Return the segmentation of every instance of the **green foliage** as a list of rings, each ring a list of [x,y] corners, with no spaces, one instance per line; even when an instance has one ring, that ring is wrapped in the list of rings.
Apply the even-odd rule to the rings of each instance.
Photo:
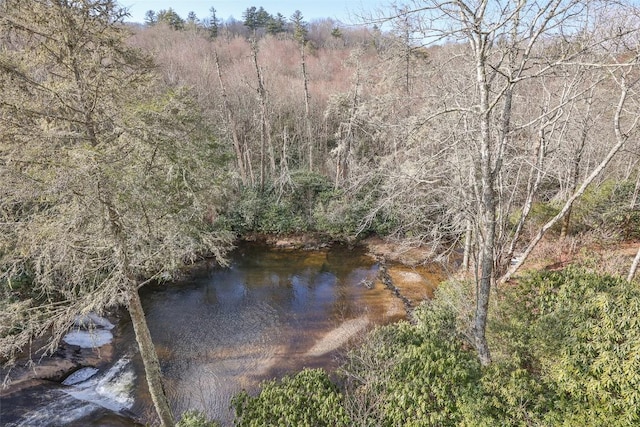
[[[269,17],[266,23],[266,30],[268,34],[275,35],[286,32],[286,18],[282,14],[278,13],[277,15]]]
[[[211,15],[210,16],[208,26],[209,36],[212,40],[213,39],[217,38],[219,31],[220,23],[220,19],[217,17],[216,13],[216,9],[212,6],[209,10]]]
[[[495,362],[488,367],[482,368],[473,351],[464,344],[464,329],[460,325],[466,317],[458,312],[469,310],[461,302],[470,290],[465,282],[450,282],[437,292],[435,299],[420,306],[413,313],[412,323],[403,322],[378,328],[369,335],[362,345],[348,353],[340,372],[341,394],[324,373],[308,371],[282,381],[266,383],[260,395],[254,398],[243,393],[234,400],[241,425],[327,425],[328,417],[312,418],[310,414],[334,414],[333,425],[426,426],[629,426],[640,422],[640,290],[617,278],[570,269],[560,272],[545,272],[527,276],[519,285],[501,289],[498,313],[488,331],[494,347]],[[308,395],[314,389],[318,394],[317,401],[308,402]],[[307,411],[318,406],[323,409]]]
[[[214,421],[209,421],[203,413],[194,410],[190,410],[183,413],[181,419],[176,425],[176,427],[218,427],[220,424]]]
[[[266,26],[270,19],[274,19],[263,7],[257,8],[253,6],[246,9],[242,16],[244,20],[243,24],[251,30],[254,31],[259,28],[262,28]]]
[[[307,23],[303,21],[303,17],[302,13],[297,9],[291,17],[291,20],[293,24],[294,28],[294,39],[303,45],[307,43],[308,32]]]
[[[640,290],[617,278],[589,273],[574,268],[558,272],[544,272],[529,276],[518,286],[507,290],[502,308],[502,320],[491,327],[495,334],[502,335],[501,347],[517,361],[536,376],[548,393],[553,393],[553,404],[547,407],[546,422],[553,425],[630,425],[640,423],[640,357]]]
[[[635,179],[622,182],[613,179],[609,179],[597,186],[590,186],[582,196],[574,204],[571,214],[571,231],[577,233],[594,230],[614,235],[619,238],[627,240],[640,237],[640,210],[630,206],[635,188]],[[560,201],[556,201],[533,203],[529,218],[532,227],[539,227],[555,216],[560,210]],[[520,213],[516,212],[511,218],[512,225],[516,222]],[[556,232],[560,231],[561,223],[557,223],[554,228]]]
[[[306,182],[302,180],[298,186],[294,183],[280,194],[274,187],[261,193],[257,188],[244,188],[237,204],[229,214],[232,227],[239,232],[249,232],[253,231],[277,234],[291,232],[296,232],[312,230],[313,226],[308,213],[309,204],[313,205],[316,195],[313,183]]]
[[[434,298],[432,302],[436,310],[449,312],[453,315],[455,315],[455,319],[446,325],[448,336],[458,338],[468,346],[472,348],[472,334],[470,329],[475,311],[475,301],[474,297],[475,287],[475,283],[469,280],[462,280],[452,279],[440,283],[434,292]],[[426,319],[422,319],[417,324],[418,327],[424,327],[431,328],[430,323]],[[420,316],[420,311],[416,310],[415,316]],[[444,328],[445,324],[440,327]]]
[[[536,202],[532,204],[531,210],[529,214],[530,221],[533,227],[539,227],[543,225],[551,219],[560,212],[561,207],[555,202]],[[518,212],[518,217],[511,219],[514,226],[519,219],[520,212]],[[559,223],[556,227],[559,232],[560,227]]]
[[[635,188],[635,180],[620,181],[613,179],[609,179],[597,186],[591,186],[577,202],[573,214],[573,231],[582,231],[599,229],[614,233],[624,239],[631,239],[640,237],[640,210],[630,206]]]
[[[272,187],[262,192],[255,188],[248,187],[243,189],[237,201],[227,214],[228,220],[234,230],[241,233],[251,232],[252,231],[275,234],[292,232],[313,231],[317,230],[314,212],[317,206],[329,198],[332,191],[331,183],[324,177],[316,173],[302,170],[293,172],[290,177],[290,184],[279,188]]]
[[[461,414],[461,426],[524,426],[547,425],[542,420],[549,407],[553,405],[553,401],[543,383],[532,373],[518,366],[511,360],[504,361],[499,360],[483,370],[483,374],[478,384],[478,391],[460,406]]]
[[[155,16],[156,22],[161,23],[165,23],[170,27],[175,30],[183,30],[185,25],[184,19],[179,16],[180,15],[171,8],[164,10],[159,10]]]
[[[350,403],[354,413],[362,415],[357,425],[410,426],[457,426],[463,421],[461,406],[468,400],[474,401],[481,370],[480,365],[473,353],[464,349],[461,341],[455,338],[455,314],[447,307],[428,302],[415,311],[416,325],[404,322],[380,328],[370,335],[363,346],[351,352],[343,373],[348,380]]]
[[[381,193],[377,190],[381,182],[372,179],[364,186],[353,192],[335,189],[332,182],[320,174],[306,170],[298,170],[292,172],[286,185],[271,185],[263,191],[253,187],[246,187],[241,190],[236,199],[225,213],[222,221],[238,233],[258,232],[279,234],[297,232],[320,232],[339,239],[348,239],[355,236],[376,233],[380,235],[387,235],[397,227],[397,220],[390,212],[376,208]]]
[[[352,191],[336,190],[324,194],[325,198],[316,207],[314,214],[318,230],[337,237],[364,235],[375,233],[379,235],[388,235],[397,227],[398,219],[389,210],[378,209],[379,202],[381,181],[380,177],[374,177],[364,185]]]
[[[312,370],[304,370],[292,377],[285,377],[280,382],[272,381],[263,383],[261,392],[255,398],[243,391],[235,397],[232,402],[237,418],[235,424],[239,426],[284,426],[335,427],[351,425],[346,415],[342,402],[342,396],[335,385],[331,381],[324,370],[316,369]]]

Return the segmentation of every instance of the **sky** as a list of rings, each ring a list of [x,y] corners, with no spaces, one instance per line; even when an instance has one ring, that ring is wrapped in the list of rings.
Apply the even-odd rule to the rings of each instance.
[[[119,4],[128,9],[131,16],[127,21],[143,23],[146,11],[151,10],[157,11],[171,8],[175,11],[184,19],[190,11],[194,11],[199,19],[209,18],[210,14],[209,9],[213,6],[217,10],[216,14],[219,19],[226,20],[231,17],[242,21],[242,13],[251,6],[262,7],[269,13],[273,15],[280,13],[288,19],[297,10],[301,11],[305,21],[310,21],[321,18],[331,18],[347,24],[359,23],[357,16],[362,15],[362,11],[371,12],[383,5],[388,4],[390,0],[318,0],[305,2],[292,0],[120,0]]]

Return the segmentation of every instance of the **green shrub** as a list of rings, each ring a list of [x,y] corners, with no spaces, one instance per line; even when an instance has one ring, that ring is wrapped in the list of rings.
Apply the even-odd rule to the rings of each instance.
[[[346,415],[342,401],[342,396],[337,387],[333,384],[324,370],[304,370],[292,377],[286,377],[279,381],[270,381],[263,383],[260,393],[254,398],[244,391],[234,397],[232,404],[235,410],[237,426],[282,426],[319,427],[323,426],[332,427],[347,426],[351,425]]]
[[[254,187],[246,187],[240,190],[235,199],[217,221],[227,227],[238,233],[257,232],[279,234],[297,232],[321,232],[340,239],[346,239],[373,233],[386,236],[400,228],[400,217],[394,213],[392,209],[377,209],[379,194],[380,179],[370,179],[367,184],[352,191],[335,189],[332,182],[327,178],[317,173],[304,170],[292,171],[288,183],[267,183],[263,191]]]
[[[571,220],[571,227],[574,232],[582,232],[592,230],[596,230],[610,234],[621,239],[631,239],[640,237],[640,210],[630,206],[635,188],[635,180],[619,181],[610,178],[597,186],[591,185],[581,198],[575,202]]]
[[[198,411],[194,410],[189,410],[182,414],[180,421],[176,425],[176,427],[219,427],[220,424],[214,421],[209,421],[204,414]]]
[[[273,183],[269,183],[262,192],[258,188],[248,187],[241,190],[235,202],[228,209],[225,215],[228,223],[234,231],[241,233],[252,232],[272,233],[276,234],[306,231],[315,231],[316,227],[314,214],[317,205],[325,202],[333,190],[330,182],[324,177],[318,174],[303,170],[291,172],[289,183],[281,187]]]
[[[449,283],[436,293],[436,298],[419,306],[414,312],[411,323],[406,321],[377,328],[359,346],[348,353],[339,372],[341,392],[323,371],[306,371],[278,382],[267,382],[256,398],[243,393],[234,399],[239,426],[289,425],[466,426],[619,426],[640,425],[640,289],[614,277],[589,273],[576,268],[557,272],[542,272],[523,277],[518,285],[502,288],[497,295],[499,301],[488,330],[495,363],[481,368],[474,351],[464,341],[464,324],[469,308],[463,303],[470,291],[464,283]]]
[[[544,272],[531,275],[521,281],[520,285],[506,290],[501,314],[502,320],[492,326],[494,334],[507,334],[501,342],[504,349],[540,380],[553,402],[547,409],[546,423],[552,425],[583,425],[587,426],[610,425],[632,425],[640,423],[640,290],[618,278],[590,273],[575,268],[557,272]]]
[[[335,190],[325,193],[326,197],[322,198],[320,203],[316,205],[314,216],[318,231],[324,232],[330,235],[341,238],[374,233],[383,236],[394,232],[398,227],[399,218],[389,209],[378,209],[382,179],[379,177],[372,177],[365,185],[349,191],[341,190]]]
[[[598,185],[590,185],[583,195],[573,203],[570,220],[570,229],[572,233],[581,233],[594,230],[621,239],[634,239],[640,237],[640,209],[630,206],[635,188],[635,179],[621,182],[613,179],[609,179]],[[541,202],[534,202],[529,216],[528,227],[537,229],[559,213],[564,200],[552,200]],[[515,226],[521,213],[519,210],[511,214],[510,219],[511,226]],[[562,220],[551,229],[555,232],[559,232],[562,226]]]
[[[478,385],[478,392],[463,401],[460,405],[461,419],[460,425],[472,427],[483,426],[540,426],[547,425],[544,421],[545,415],[553,405],[553,395],[537,377],[527,370],[520,367],[512,360],[498,360],[483,369],[483,373]]]
[[[349,406],[352,412],[360,415],[358,425],[411,426],[457,426],[462,420],[461,404],[469,400],[474,400],[478,389],[477,384],[481,374],[480,365],[474,353],[466,350],[456,336],[455,314],[446,308],[436,304],[426,303],[416,311],[416,325],[405,322],[379,328],[368,337],[364,345],[350,353],[343,372],[348,388]]]

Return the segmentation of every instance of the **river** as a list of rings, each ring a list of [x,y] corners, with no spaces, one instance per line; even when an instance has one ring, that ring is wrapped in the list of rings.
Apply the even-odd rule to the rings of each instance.
[[[198,409],[227,426],[231,421],[230,398],[241,389],[255,390],[261,380],[280,377],[305,367],[334,368],[339,361],[337,357],[349,342],[360,337],[373,326],[399,320],[406,315],[402,302],[378,280],[379,265],[361,249],[336,246],[329,249],[309,251],[272,249],[258,244],[243,244],[231,254],[229,267],[223,268],[203,263],[192,269],[187,279],[174,283],[143,288],[141,295],[148,324],[160,359],[166,390],[176,415],[190,408]],[[1,424],[13,426],[102,425],[135,425],[130,419],[149,420],[153,413],[129,318],[122,312],[114,329],[110,363],[88,367],[63,383],[38,383],[14,393],[4,393]],[[427,270],[399,268],[391,274],[415,300],[429,297],[435,280]]]

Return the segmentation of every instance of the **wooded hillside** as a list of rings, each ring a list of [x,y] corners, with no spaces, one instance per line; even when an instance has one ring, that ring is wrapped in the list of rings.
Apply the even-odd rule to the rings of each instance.
[[[450,322],[460,313],[422,311],[443,324],[443,336],[404,325],[390,333],[437,352],[449,352],[453,365],[464,364],[463,378],[476,388],[494,359],[487,338],[490,301],[497,286],[507,286],[534,249],[549,234],[563,242],[577,235],[608,243],[640,238],[640,141],[640,8],[631,0],[458,1],[416,0],[352,27],[327,19],[306,23],[302,10],[288,18],[256,7],[247,8],[241,21],[224,22],[215,17],[180,16],[172,10],[148,11],[145,25],[124,24],[125,11],[113,0],[0,0],[0,119],[0,269],[3,357],[9,360],[34,336],[54,331],[51,349],[77,313],[125,304],[141,329],[136,330],[159,416],[167,426],[174,422],[162,390],[160,371],[140,305],[137,289],[149,280],[169,280],[182,265],[213,254],[221,264],[234,236],[255,233],[315,232],[349,242],[373,233],[430,249],[429,261],[444,261],[468,282],[473,309],[468,312],[465,336],[449,346],[444,339],[460,338]],[[523,359],[504,369],[532,388],[539,379],[550,395],[570,401],[555,412],[540,402],[539,423],[560,420],[580,401],[602,403],[601,420],[638,417],[611,389],[603,402],[576,385],[562,376],[584,362],[567,358],[565,367],[544,365],[542,360],[554,352],[521,354],[509,343],[498,348]],[[461,412],[443,420],[500,419],[494,406],[469,408],[469,391],[455,384],[441,384],[444,392],[423,405],[434,414],[451,397]],[[372,419],[394,426],[410,392],[398,395]],[[580,275],[553,284],[554,290],[598,280]],[[600,292],[630,302],[618,281]],[[252,409],[250,397],[237,403],[242,418]],[[526,423],[535,407],[524,405],[518,422]],[[632,282],[640,259],[639,253],[624,282]],[[553,300],[554,312],[563,321],[562,299]],[[339,410],[339,422],[355,416]],[[320,378],[331,397],[334,386]],[[547,320],[535,317],[536,328]]]
[[[384,28],[341,29],[328,20],[308,25],[297,16],[284,31],[270,32],[268,12],[250,7],[245,14],[246,31],[240,34],[233,26],[216,28],[215,36],[195,25],[178,30],[159,21],[137,31],[132,43],[155,53],[169,83],[192,85],[220,137],[234,153],[240,203],[227,216],[235,229],[274,232],[310,230],[354,236],[375,232],[430,246],[438,258],[462,253],[462,269],[471,269],[478,282],[478,308],[475,319],[476,343],[485,364],[491,360],[484,336],[491,285],[508,280],[547,231],[557,226],[561,234],[596,229],[629,238],[637,234],[638,169],[638,10],[632,5],[594,1],[562,1],[505,3],[501,8],[489,2],[426,2],[392,10],[375,21]],[[612,211],[599,217],[598,210],[580,209],[576,203],[585,192],[601,191]]]

